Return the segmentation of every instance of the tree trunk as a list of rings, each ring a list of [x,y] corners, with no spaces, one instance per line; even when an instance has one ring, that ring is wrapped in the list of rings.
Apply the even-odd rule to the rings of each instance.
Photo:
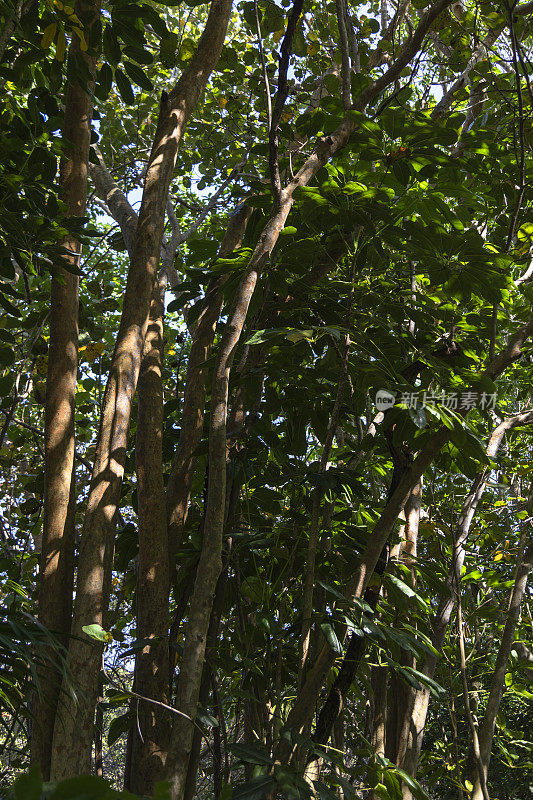
[[[84,635],[82,627],[91,624],[101,624],[108,601],[114,548],[114,536],[123,474],[132,404],[148,322],[151,297],[161,250],[165,210],[179,142],[187,122],[221,53],[231,9],[231,0],[212,0],[209,15],[195,55],[170,94],[162,96],[156,133],[148,164],[135,244],[129,268],[122,315],[104,398],[92,477],[82,535],[72,633],[76,635],[69,649],[69,664],[74,685],[83,688],[76,701],[72,696],[68,698],[55,725],[51,774],[56,779],[90,772],[93,720],[102,650],[102,645]]]
[[[479,731],[480,767],[486,783],[487,780],[497,716],[505,687],[505,678],[509,656],[512,648],[522,600],[527,586],[528,575],[533,565],[533,542],[527,543],[526,535],[524,534],[516,569],[514,584],[511,593],[508,611],[492,679],[487,706]],[[472,800],[483,800],[483,795],[480,777],[477,773],[473,778],[474,788],[472,794]],[[530,494],[529,511],[530,515],[533,505],[533,487]]]
[[[207,360],[210,354],[223,301],[222,290],[224,279],[213,280],[207,291],[194,333],[188,362],[180,437],[167,487],[166,503],[170,550],[173,558],[179,546],[187,516],[189,498],[194,474],[195,459],[194,455],[202,437],[206,390]],[[218,255],[223,257],[239,247],[252,209],[243,204],[231,217]]]
[[[208,651],[215,649],[218,640],[223,604],[228,580],[229,556],[229,551],[226,567],[222,572],[217,582],[214,603],[207,636],[208,640]],[[202,740],[202,735],[199,729],[195,726],[193,740],[189,761],[184,792],[184,800],[193,800],[196,790],[197,773],[199,765]],[[206,662],[204,667],[199,695],[199,705],[206,707],[209,696],[210,687],[213,677],[210,665]]]
[[[374,753],[379,759],[385,756],[388,729],[387,710],[388,710],[387,701],[388,668],[384,665],[372,667],[371,676],[371,681],[373,692],[373,711],[372,734],[371,740]],[[379,795],[372,793],[371,800],[380,800]],[[375,775],[375,767],[373,764],[371,768]]]
[[[396,729],[394,735],[394,751],[389,757],[402,769],[409,737],[411,715],[414,699],[414,690],[395,674],[391,683],[391,699],[395,706],[395,713]],[[401,561],[409,566],[411,570],[411,584],[414,588],[416,581],[416,568],[415,563],[417,548],[422,496],[422,479],[414,488],[405,507],[405,516],[404,537],[401,550]],[[400,661],[403,666],[416,667],[416,661],[413,654],[403,649]]]
[[[152,639],[135,657],[136,693],[162,703],[168,703],[169,652],[168,647],[169,604],[169,559],[163,476],[162,443],[163,425],[163,386],[162,379],[164,294],[167,281],[163,278],[155,285],[151,305],[150,320],[145,341],[138,386],[138,412],[136,446],[136,461],[138,505],[139,552],[137,570],[137,640]],[[151,796],[156,782],[162,778],[171,724],[169,711],[140,699],[138,707],[138,725],[133,728],[132,751],[132,767],[129,784],[132,792]]]
[[[38,617],[43,626],[60,635],[66,647],[71,625],[73,582],[76,497],[74,457],[75,451],[75,400],[78,358],[78,276],[58,265],[51,282],[50,329],[45,408],[44,518],[41,555]],[[92,98],[86,89],[76,82],[67,86],[62,139],[66,144],[65,155],[61,163],[61,196],[67,207],[67,216],[81,216],[85,214],[87,191],[87,174],[92,114]],[[61,673],[52,665],[40,671],[41,696],[37,696],[34,708],[31,747],[31,761],[40,766],[44,780],[49,779],[52,749],[52,739],[61,683]],[[79,269],[81,245],[73,236],[67,236],[62,243],[72,254],[63,256],[71,268]],[[95,59],[81,54],[79,37],[73,35],[69,51],[69,64],[83,57],[91,75],[94,75]],[[83,4],[82,9],[94,12],[95,19],[99,12],[98,6]],[[90,28],[86,29],[86,36],[90,37]]]
[[[178,683],[176,707],[183,714],[174,719],[169,752],[167,776],[171,783],[171,800],[182,800],[193,737],[193,721],[197,710],[208,628],[216,583],[222,566],[221,558],[226,494],[226,429],[229,377],[233,359],[261,267],[271,251],[288,215],[292,201],[287,197],[281,211],[272,215],[256,247],[248,269],[240,283],[233,308],[224,331],[214,372],[209,442],[209,481],[202,549],[192,596]]]
[[[378,755],[385,756],[387,721],[387,694],[388,668],[385,666],[379,666],[372,669],[372,686],[374,693],[374,705],[373,722],[372,741],[374,752]]]

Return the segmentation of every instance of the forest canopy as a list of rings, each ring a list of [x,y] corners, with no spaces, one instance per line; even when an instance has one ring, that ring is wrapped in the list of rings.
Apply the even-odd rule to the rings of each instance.
[[[533,795],[533,659],[531,571],[533,564],[533,2],[438,1],[172,0],[168,2],[113,0],[2,0],[0,9],[0,796],[14,800],[263,800],[525,800]]]

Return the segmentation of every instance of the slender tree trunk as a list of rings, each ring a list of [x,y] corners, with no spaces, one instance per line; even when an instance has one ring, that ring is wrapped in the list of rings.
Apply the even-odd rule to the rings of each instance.
[[[462,615],[461,593],[459,588],[457,592],[457,620],[458,642],[460,661],[460,670],[463,693],[463,699],[466,719],[470,733],[474,759],[477,771],[477,777],[480,787],[480,800],[490,800],[487,787],[486,776],[483,769],[479,745],[479,740],[477,727],[473,716],[471,707],[467,673],[463,620]]]
[[[516,569],[514,585],[512,589],[504,628],[493,674],[486,710],[479,731],[480,766],[485,782],[487,781],[497,716],[505,687],[505,679],[509,657],[513,644],[515,632],[519,617],[521,603],[526,590],[529,573],[533,566],[533,542],[524,533]],[[476,774],[472,796],[472,800],[482,800],[483,796],[481,776]],[[530,494],[529,512],[531,515],[533,504],[533,487]]]
[[[188,362],[180,438],[168,482],[166,500],[170,549],[173,557],[179,546],[187,516],[188,504],[194,475],[195,463],[194,454],[202,437],[206,390],[207,360],[210,354],[223,301],[222,289],[224,278],[212,281],[207,291],[194,333]],[[227,230],[219,251],[220,256],[226,255],[239,247],[252,209],[243,205],[230,218]]]
[[[148,324],[151,297],[161,250],[165,210],[179,143],[188,120],[220,55],[231,11],[231,0],[212,0],[208,18],[195,55],[170,94],[162,96],[156,132],[147,170],[135,244],[128,274],[122,316],[105,393],[93,471],[82,535],[72,633],[76,635],[69,649],[69,664],[74,684],[84,692],[68,699],[55,725],[51,774],[56,779],[90,772],[93,720],[102,650],[101,645],[85,636],[82,627],[91,624],[101,624],[108,601],[114,548],[114,537],[124,466],[133,397],[136,387],[144,341]]]
[[[169,652],[168,647],[169,604],[169,559],[163,476],[162,445],[163,423],[163,384],[162,380],[164,296],[167,278],[163,278],[154,285],[148,330],[145,340],[138,387],[138,412],[136,446],[136,461],[138,504],[139,550],[137,573],[137,639],[152,639],[136,656],[136,693],[163,703],[168,703]],[[171,724],[169,712],[162,708],[141,700],[138,707],[138,725],[133,729],[132,752],[132,767],[129,784],[134,793],[152,795],[156,782],[162,778]]]
[[[384,666],[376,666],[372,668],[371,681],[373,692],[373,713],[372,736],[371,738],[373,751],[377,757],[385,757],[388,728],[387,711],[388,710],[387,701],[388,667]],[[372,793],[372,800],[380,800],[379,795]]]
[[[218,723],[213,729],[213,788],[214,800],[218,800],[222,792],[223,774],[222,751],[222,711],[218,694],[217,682],[214,674],[209,667],[210,678],[212,689],[212,700],[213,710]]]
[[[315,578],[315,568],[320,529],[321,504],[323,489],[319,484],[313,491],[311,520],[307,555],[305,571],[302,610],[302,626],[300,646],[299,682],[301,686],[304,675],[309,649],[312,624],[313,601]],[[335,434],[338,426],[348,367],[349,355],[349,336],[345,340],[341,366],[337,387],[336,397],[329,421],[319,466],[319,475],[326,472]]]
[[[56,267],[51,286],[50,325],[45,410],[45,458],[44,517],[40,571],[38,620],[47,628],[61,636],[66,647],[71,625],[74,560],[75,517],[76,503],[74,458],[75,452],[75,399],[78,357],[78,276],[62,267]],[[76,82],[68,85],[66,94],[63,139],[67,145],[60,172],[61,194],[69,216],[84,216],[87,193],[87,174],[92,114],[92,99],[86,89]],[[31,748],[31,762],[39,765],[44,778],[49,779],[52,748],[52,739],[61,683],[61,674],[52,666],[42,670],[40,677],[42,696],[37,697],[34,709]],[[82,246],[74,237],[69,236],[61,243],[72,253],[63,257],[71,268],[78,269]],[[78,36],[73,36],[69,51],[69,61],[71,65],[83,57],[90,73],[94,75],[95,59],[81,54]],[[98,5],[82,5],[83,10],[91,10],[96,18],[99,12]],[[85,35],[90,38],[90,28]]]
[[[228,552],[228,562],[225,570],[221,573],[217,582],[213,607],[208,633],[208,649],[212,651],[216,646],[218,639],[223,605],[228,578],[229,558]],[[196,789],[197,774],[200,760],[202,737],[200,730],[195,727],[189,761],[184,792],[184,800],[193,800]],[[210,665],[205,663],[199,695],[199,704],[205,707],[209,696],[210,687],[214,679]]]
[[[374,705],[372,741],[374,752],[381,756],[385,756],[387,721],[387,694],[388,668],[385,666],[379,666],[373,669],[372,680],[372,685],[374,693]]]
[[[396,708],[396,726],[393,755],[388,756],[402,769],[409,738],[411,715],[414,699],[413,689],[395,675],[395,680],[391,685],[391,698]],[[415,563],[417,548],[422,496],[422,479],[414,488],[405,507],[405,514],[404,539],[402,543],[401,561],[409,566],[411,570],[411,584],[414,588],[416,581],[416,568]],[[404,650],[401,655],[401,662],[403,666],[415,667],[416,663],[413,654]],[[396,692],[392,687],[396,686]]]
[[[273,214],[255,249],[250,266],[240,283],[235,302],[224,331],[214,372],[209,442],[209,483],[202,549],[192,596],[178,683],[176,707],[183,714],[174,718],[169,752],[167,776],[171,783],[171,800],[182,800],[193,737],[193,720],[196,715],[205,653],[206,639],[216,583],[222,566],[221,558],[226,492],[226,427],[229,379],[232,362],[260,270],[275,242],[290,210],[291,201],[286,199],[282,211]]]

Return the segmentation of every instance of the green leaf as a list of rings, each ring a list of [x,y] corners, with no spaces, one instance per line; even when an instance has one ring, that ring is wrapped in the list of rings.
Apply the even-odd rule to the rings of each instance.
[[[112,719],[109,726],[107,738],[107,743],[110,748],[120,737],[123,734],[127,732],[135,721],[136,715],[133,710],[129,710],[124,714]]]
[[[50,800],[112,800],[114,794],[107,781],[100,777],[85,775],[84,776],[74,777],[60,782],[56,787],[50,796]]]
[[[124,61],[124,69],[133,82],[148,92],[152,91],[154,87],[152,81],[148,78],[143,70],[137,65],[129,61]]]
[[[126,76],[118,67],[115,71],[115,80],[122,99],[127,105],[132,105],[135,101],[135,96],[130,82]]]
[[[425,791],[418,782],[402,769],[391,764],[391,765],[394,770],[410,788],[414,797],[418,800],[430,800],[430,796]]]
[[[447,695],[447,690],[443,688],[440,684],[420,671],[410,667],[405,667],[414,677],[429,688],[432,695],[440,700],[444,699]]]
[[[403,581],[395,576],[391,575],[387,575],[386,579],[400,590],[404,594],[408,597],[416,597],[416,592],[409,586]]]
[[[113,72],[108,63],[104,63],[98,73],[97,80],[97,84],[95,92],[100,100],[104,101],[108,96],[112,86],[113,76]]]
[[[115,32],[111,25],[107,24],[103,34],[103,50],[108,62],[114,66],[119,64],[121,57],[121,51],[119,42]]]
[[[177,58],[177,51],[179,40],[177,33],[171,32],[166,37],[161,40],[160,51],[159,53],[162,66],[166,68],[172,68],[175,66]]]
[[[106,642],[110,640],[109,637],[112,638],[111,634],[107,632],[103,629],[101,625],[97,624],[90,624],[92,625],[83,626],[82,631],[92,638],[99,641]]]
[[[164,20],[155,9],[149,6],[143,4],[139,6],[139,14],[145,22],[147,22],[160,37],[166,37],[169,33],[167,26]]]
[[[273,759],[263,750],[248,744],[236,743],[231,743],[229,746],[230,751],[240,760],[247,763],[269,765],[274,763]]]
[[[325,784],[318,780],[314,780],[313,784],[318,793],[320,800],[338,800],[338,795],[328,788]]]
[[[171,785],[170,781],[159,781],[155,786],[153,796],[153,800],[171,800]]]
[[[343,654],[342,646],[336,634],[334,629],[330,623],[321,623],[320,627],[327,642],[330,647],[334,652],[338,654]]]
[[[22,316],[20,311],[6,298],[5,294],[0,290],[0,304],[9,315],[19,318]]]
[[[211,715],[206,713],[198,712],[196,716],[196,720],[205,728],[212,728],[219,727],[219,723],[217,719]]]
[[[258,776],[248,783],[242,784],[234,788],[231,796],[233,800],[261,800],[275,784],[274,779],[269,776]]]

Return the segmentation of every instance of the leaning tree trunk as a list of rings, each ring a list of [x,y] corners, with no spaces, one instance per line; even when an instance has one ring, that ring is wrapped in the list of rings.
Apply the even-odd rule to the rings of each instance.
[[[101,624],[108,603],[114,548],[114,536],[123,475],[132,405],[149,317],[150,302],[161,250],[165,210],[179,142],[187,122],[197,103],[210,75],[220,56],[231,10],[231,0],[212,0],[208,18],[195,55],[171,92],[162,96],[157,127],[147,169],[136,239],[127,279],[122,315],[104,398],[92,477],[82,535],[73,620],[73,638],[69,650],[69,666],[75,686],[84,688],[77,699],[69,695],[55,724],[51,774],[56,779],[90,772],[94,711],[97,695],[102,646],[84,634],[83,627],[92,624]]]
[[[76,505],[74,460],[75,448],[75,399],[78,357],[78,277],[72,270],[78,270],[82,245],[72,236],[67,236],[62,243],[70,254],[64,256],[65,268],[57,266],[51,282],[50,333],[45,408],[44,519],[41,554],[38,617],[43,626],[60,635],[66,647],[71,624],[74,560],[75,509]],[[84,216],[86,207],[88,163],[92,113],[92,99],[88,89],[76,81],[67,87],[62,137],[66,146],[60,174],[61,194],[69,216]],[[40,695],[36,697],[33,714],[31,761],[39,765],[44,778],[49,779],[54,725],[61,683],[60,671],[52,665],[40,671]],[[79,38],[73,35],[69,51],[70,66],[83,57],[91,75],[94,75],[95,58],[82,55]],[[83,4],[83,10],[98,15],[99,7]],[[90,27],[86,26],[85,33],[90,42]]]

